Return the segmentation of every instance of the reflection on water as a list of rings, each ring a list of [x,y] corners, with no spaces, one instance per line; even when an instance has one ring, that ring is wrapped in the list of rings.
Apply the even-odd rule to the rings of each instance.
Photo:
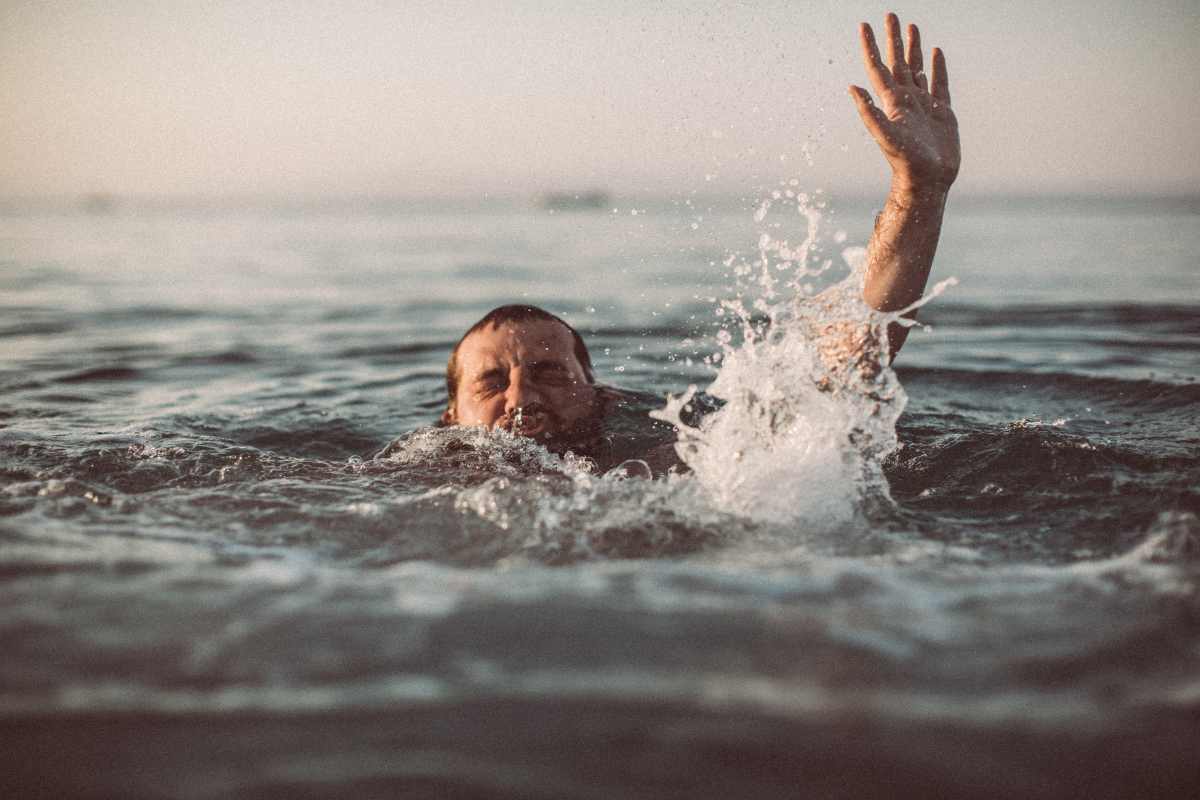
[[[1194,209],[952,208],[937,271],[961,284],[925,308],[894,373],[871,356],[853,374],[832,373],[821,344],[862,327],[853,291],[810,297],[845,277],[871,215],[775,199],[767,211],[705,209],[663,206],[635,218],[492,209],[453,213],[391,209],[3,216],[5,354],[0,380],[0,715],[6,793],[93,796],[599,797],[862,795],[1185,796],[1195,786],[1200,556],[1196,286]],[[517,298],[539,303],[575,322],[589,341],[601,380],[634,390],[614,414],[603,458],[555,454],[510,435],[428,427],[442,409],[444,360],[455,338],[488,308]],[[671,405],[665,415],[692,431],[673,455],[674,428],[648,414],[693,385],[708,392]],[[1157,255],[1134,265],[1113,263],[1114,243],[1132,234]]]

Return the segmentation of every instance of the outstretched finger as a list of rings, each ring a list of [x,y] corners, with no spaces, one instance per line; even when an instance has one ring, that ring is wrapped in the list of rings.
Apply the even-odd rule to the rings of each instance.
[[[948,76],[944,52],[939,48],[934,48],[932,52],[932,67],[930,80],[931,86],[931,93],[936,100],[940,101],[946,105],[951,105]]]
[[[882,143],[890,138],[889,131],[892,123],[881,109],[874,104],[869,93],[863,88],[852,85],[848,88],[855,102],[864,124],[869,132],[876,141]]]
[[[891,72],[883,65],[871,26],[865,22],[860,24],[860,41],[864,64],[872,85],[879,94],[894,88],[895,84]]]
[[[906,59],[915,84],[924,91],[928,91],[928,83],[924,72],[923,57],[921,46],[920,33],[916,25],[910,24],[908,28]]]
[[[908,64],[905,60],[899,20],[896,14],[888,13],[885,19],[885,30],[887,39],[888,63],[897,84],[904,85],[912,84],[912,79]]]

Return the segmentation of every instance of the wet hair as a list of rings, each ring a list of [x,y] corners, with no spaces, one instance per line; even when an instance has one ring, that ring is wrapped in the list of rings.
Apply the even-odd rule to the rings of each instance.
[[[459,349],[464,341],[475,332],[491,327],[509,323],[535,321],[549,321],[558,323],[570,332],[574,341],[574,355],[582,367],[585,376],[589,384],[594,382],[592,362],[586,346],[580,334],[568,323],[555,315],[535,306],[529,305],[505,305],[492,310],[476,323],[462,336],[454,347],[448,360],[446,372],[447,408],[453,406],[457,395],[459,372],[457,357]]]

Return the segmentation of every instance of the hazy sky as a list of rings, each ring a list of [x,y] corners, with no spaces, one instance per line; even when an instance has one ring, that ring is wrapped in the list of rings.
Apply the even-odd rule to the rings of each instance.
[[[860,18],[881,26],[886,4],[845,2],[506,2],[141,2],[134,0],[0,2],[0,195],[87,192],[206,194],[364,193],[465,195],[598,186],[624,192],[747,191],[791,177],[836,191],[877,191],[886,186],[885,164],[863,132],[845,86],[865,82],[854,31]],[[964,146],[961,192],[1039,191],[1200,192],[1200,4],[1196,0],[970,3],[960,1],[896,5],[903,21],[920,23],[926,43],[945,49]]]

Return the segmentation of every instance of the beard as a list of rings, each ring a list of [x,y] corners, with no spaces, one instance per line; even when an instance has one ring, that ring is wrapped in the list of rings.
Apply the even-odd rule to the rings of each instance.
[[[538,440],[553,436],[567,427],[562,416],[553,409],[541,403],[533,403],[505,414],[495,423],[494,427],[519,435]]]
[[[569,423],[564,420],[563,416],[550,407],[537,403],[526,406],[506,415],[496,422],[495,427],[532,439],[560,456],[569,450],[581,455],[586,455],[597,448],[598,443],[602,441],[604,408],[598,397],[592,400],[585,415]]]

